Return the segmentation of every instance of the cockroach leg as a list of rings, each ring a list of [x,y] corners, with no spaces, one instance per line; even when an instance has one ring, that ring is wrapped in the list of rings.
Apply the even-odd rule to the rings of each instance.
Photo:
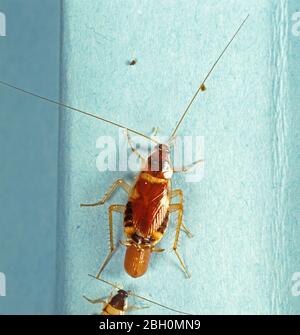
[[[195,237],[194,236],[191,232],[184,224],[183,222],[182,224],[182,228],[183,230],[189,238]]]
[[[180,203],[183,207],[183,191],[180,189],[174,189],[176,190],[172,190],[171,193],[170,198],[172,199],[177,196],[178,196],[179,200],[179,205]],[[190,230],[186,227],[184,223],[182,221],[182,228],[188,237],[191,238],[193,237],[193,235]]]
[[[107,264],[108,264],[116,249],[116,246],[114,245],[113,234],[113,212],[115,212],[123,214],[125,210],[125,206],[123,205],[111,205],[109,208],[109,228],[110,248],[110,252],[103,263],[96,277],[98,279],[105,268]]]
[[[108,264],[112,257],[114,253],[116,248],[114,246],[113,251],[110,252],[101,266],[99,272],[98,270],[98,274],[96,276],[97,279],[99,279],[101,275],[101,274],[105,268],[107,264]]]
[[[109,222],[110,240],[110,248],[111,252],[114,250],[115,246],[114,247],[113,234],[113,212],[115,212],[119,213],[124,214],[125,209],[125,205],[118,205],[114,204],[109,207]]]
[[[178,168],[173,168],[173,172],[176,173],[183,173],[187,172],[197,165],[200,164],[204,162],[204,160],[200,159],[202,160],[198,160],[187,166],[185,166]]]
[[[130,135],[129,134],[129,133],[126,129],[125,133],[126,133],[127,140],[132,151],[134,153],[143,161],[145,161],[146,160],[134,146]]]
[[[157,136],[157,135],[159,131],[159,127],[154,127],[153,130],[152,134],[150,136],[151,138]]]
[[[159,253],[163,252],[166,250],[162,248],[152,248],[152,252]]]
[[[127,307],[126,311],[129,311],[140,310],[149,308],[149,306],[137,306],[131,305]]]
[[[119,244],[120,244],[125,247],[130,247],[131,245],[132,244],[126,241],[119,240]]]
[[[87,297],[83,295],[83,298],[89,302],[89,303],[94,304],[106,304],[107,302],[107,298],[92,299],[88,298]]]
[[[172,190],[171,193],[170,198],[172,199],[177,196],[178,196],[179,199],[179,203],[182,204],[183,202],[183,191],[180,189],[174,189],[176,190]]]
[[[130,192],[131,186],[122,179],[118,179],[112,184],[102,199],[100,199],[97,203],[87,204],[82,204],[79,206],[84,207],[90,207],[103,205],[112,195],[115,190],[119,187],[121,187],[128,193]]]
[[[178,220],[175,237],[173,245],[173,249],[178,259],[183,270],[188,278],[192,277],[191,276],[186,267],[182,259],[177,250],[178,248],[178,242],[180,233],[180,229],[182,225],[183,208],[181,203],[178,204],[171,204],[170,207],[170,213],[175,212],[179,213],[178,214]]]
[[[144,162],[146,161],[146,158],[136,149],[129,133],[126,129],[125,132],[127,139],[128,142],[131,150]],[[157,136],[159,129],[159,127],[154,127],[151,136],[150,134],[150,138]]]

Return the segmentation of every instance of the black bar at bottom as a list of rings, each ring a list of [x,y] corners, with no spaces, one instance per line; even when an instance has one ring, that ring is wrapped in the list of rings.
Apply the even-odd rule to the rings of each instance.
[[[45,331],[50,332],[60,332],[64,329],[90,335],[115,333],[120,334],[137,334],[163,332],[186,332],[198,334],[203,333],[209,333],[212,331],[227,331],[240,333],[244,331],[257,332],[265,328],[269,331],[286,331],[293,326],[297,329],[300,323],[300,316],[115,316],[111,317],[103,316],[0,316],[0,329],[4,330],[6,327],[11,331],[18,331],[18,333],[29,331],[33,333],[43,334]]]

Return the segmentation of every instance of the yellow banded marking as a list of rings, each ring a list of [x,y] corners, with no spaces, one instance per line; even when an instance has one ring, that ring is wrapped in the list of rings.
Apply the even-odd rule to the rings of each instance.
[[[125,227],[125,233],[126,235],[130,235],[130,236],[135,233],[136,229],[132,226],[127,226],[129,227]]]
[[[121,315],[125,312],[121,310],[115,308],[109,304],[107,304],[103,310],[102,315]]]
[[[152,238],[156,241],[154,242],[158,242],[163,236],[163,234],[157,231],[156,231],[152,233]]]
[[[144,172],[141,174],[141,178],[151,183],[164,184],[168,183],[168,180],[166,179],[155,177],[150,174],[146,172]]]

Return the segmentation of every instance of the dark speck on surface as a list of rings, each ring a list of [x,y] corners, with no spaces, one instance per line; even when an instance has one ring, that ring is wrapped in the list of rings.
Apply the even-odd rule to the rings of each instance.
[[[137,63],[137,59],[132,59],[132,60],[127,62],[128,65],[133,66]]]

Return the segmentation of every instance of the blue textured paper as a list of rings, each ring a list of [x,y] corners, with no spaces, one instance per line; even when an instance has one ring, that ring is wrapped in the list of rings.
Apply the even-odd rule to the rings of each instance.
[[[119,248],[103,275],[107,279],[121,283],[127,288],[158,301],[192,313],[299,313],[299,298],[291,296],[292,276],[299,268],[299,215],[296,198],[299,194],[299,140],[299,127],[296,121],[299,104],[297,98],[299,66],[296,49],[299,42],[290,34],[289,17],[297,5],[286,1],[141,1],[85,2],[73,0],[64,3],[62,91],[63,100],[68,103],[145,132],[149,133],[153,126],[159,126],[162,133],[168,136],[201,81],[235,30],[247,14],[251,15],[249,21],[207,83],[207,92],[197,100],[180,130],[180,134],[203,135],[205,139],[205,176],[200,183],[186,183],[182,177],[176,177],[173,185],[184,190],[184,221],[196,236],[190,240],[183,236],[180,243],[180,251],[192,274],[191,280],[186,280],[171,249],[174,227],[173,223],[160,245],[168,250],[162,255],[153,255],[148,273],[140,279],[131,279],[123,270],[124,248]],[[103,123],[73,114],[61,114],[61,142],[59,202],[60,206],[59,229],[60,249],[58,258],[60,301],[59,306],[64,313],[92,313],[98,310],[80,297],[83,293],[93,297],[109,295],[110,288],[87,277],[88,273],[95,274],[108,251],[108,204],[100,208],[79,208],[80,202],[94,202],[102,196],[113,181],[121,177],[131,180],[133,176],[121,172],[99,173],[96,168],[97,149],[95,140],[102,135],[113,135],[117,140],[118,130]],[[116,216],[115,231],[117,240],[122,237],[122,219]],[[121,190],[109,203],[126,203],[126,196]],[[167,313],[152,305],[150,310],[142,310],[141,313]],[[132,67],[127,66],[126,61],[137,57],[138,63]]]
[[[187,183],[182,175],[174,177],[173,187],[184,190],[184,222],[196,236],[192,240],[182,234],[179,250],[192,275],[191,279],[186,279],[171,248],[175,232],[174,217],[160,246],[166,249],[165,253],[153,255],[149,270],[143,278],[131,279],[123,269],[124,248],[120,247],[102,276],[155,301],[192,313],[233,314],[300,314],[300,297],[292,295],[293,273],[300,272],[299,153],[300,140],[299,115],[300,37],[292,34],[292,14],[300,10],[298,0],[254,0],[246,1],[220,0],[100,1],[92,0],[38,1],[2,0],[0,10],[7,15],[7,37],[0,39],[0,79],[55,99],[59,98],[59,72],[61,100],[69,105],[87,110],[146,133],[158,126],[162,135],[169,135],[201,81],[244,17],[249,13],[250,19],[207,82],[207,91],[197,99],[178,135],[204,135],[204,177],[200,183]],[[108,135],[118,140],[119,130],[106,124],[62,109],[58,120],[58,108],[0,86],[0,133],[1,153],[0,176],[0,271],[7,275],[7,297],[0,297],[0,314],[17,313],[46,313],[91,314],[100,311],[101,307],[90,305],[82,297],[83,293],[92,298],[108,296],[112,288],[88,277],[88,273],[96,274],[108,251],[108,205],[114,203],[126,203],[126,194],[120,189],[104,207],[80,208],[78,204],[98,201],[117,178],[124,178],[130,183],[135,175],[128,172],[98,172],[96,162],[99,151],[95,144],[99,136]],[[149,305],[149,309],[137,311],[142,314],[170,312],[138,300],[131,300],[130,304]],[[115,241],[123,238],[122,217],[115,215]],[[127,62],[136,57],[136,66],[128,66]]]

